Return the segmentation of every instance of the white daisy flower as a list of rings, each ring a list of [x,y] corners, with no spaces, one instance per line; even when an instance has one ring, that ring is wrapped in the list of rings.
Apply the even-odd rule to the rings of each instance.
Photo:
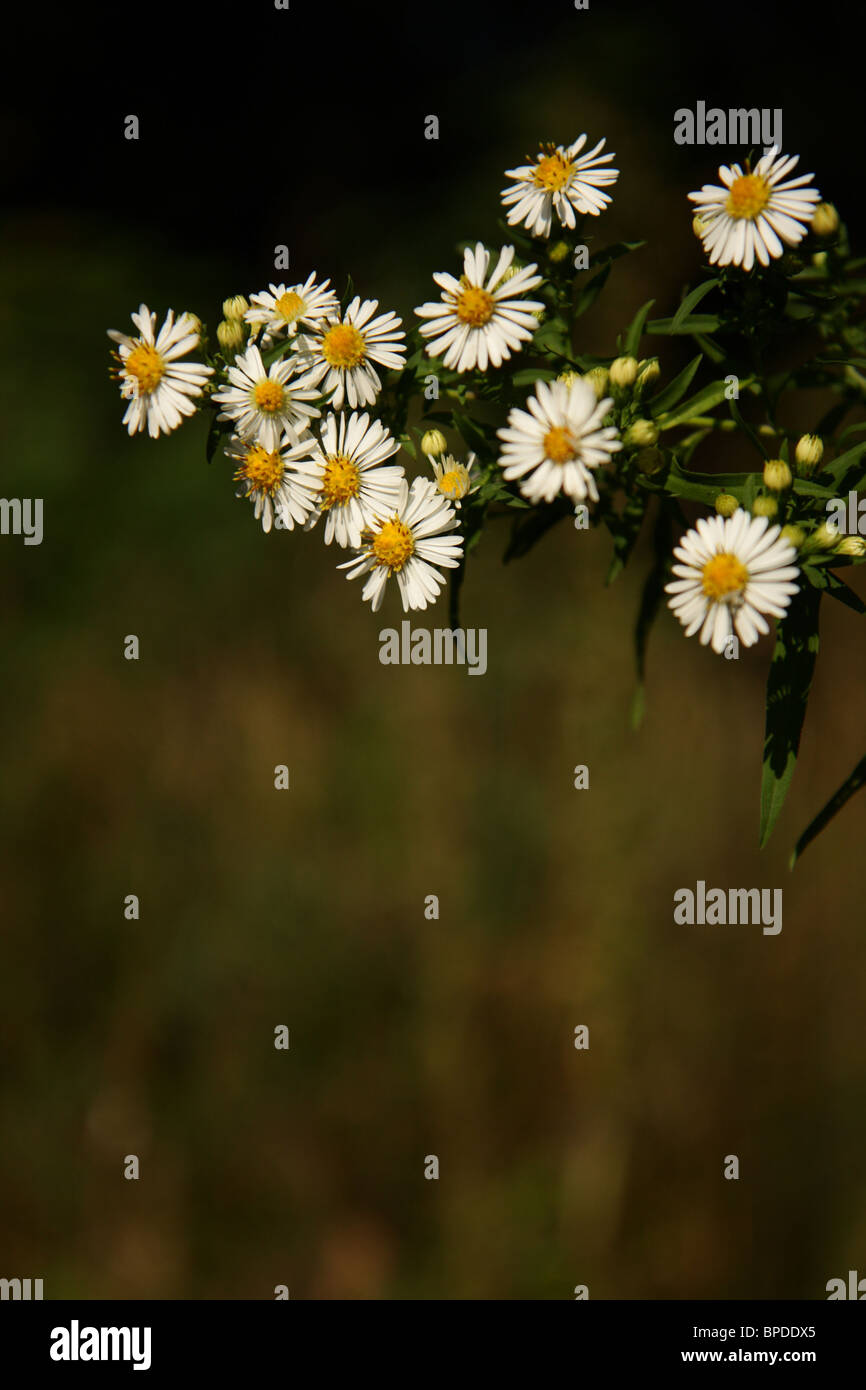
[[[398,369],[403,368],[405,355],[405,335],[401,327],[402,321],[393,311],[373,317],[378,307],[378,300],[361,300],[356,296],[348,306],[342,318],[337,313],[319,321],[312,333],[299,335],[298,348],[304,355],[304,364],[310,371],[311,379],[320,385],[321,395],[331,393],[329,403],[335,410],[340,410],[346,401],[351,408],[373,404],[383,386],[373,363],[385,368]]]
[[[330,279],[317,284],[314,272],[304,283],[291,286],[270,283],[269,290],[250,295],[250,306],[244,314],[245,321],[264,330],[262,342],[266,348],[284,333],[291,338],[302,326],[313,327],[321,320],[339,312],[337,295],[329,288]]]
[[[445,272],[435,273],[433,278],[443,291],[440,301],[427,303],[414,309],[417,316],[431,321],[420,327],[421,337],[432,338],[426,349],[430,357],[443,356],[445,365],[460,372],[499,366],[532,337],[539,325],[533,314],[544,309],[543,303],[520,298],[524,293],[540,284],[542,279],[534,263],[510,274],[514,255],[513,246],[503,247],[492,273],[488,273],[492,254],[479,241],[474,249],[468,247],[464,253],[464,272],[459,280]]]
[[[122,419],[130,435],[147,428],[151,438],[173,431],[196,410],[195,398],[199,397],[212,369],[204,364],[178,361],[200,342],[200,325],[193,315],[183,312],[175,322],[173,311],[169,310],[159,334],[155,336],[156,314],[142,303],[138,311],[130,316],[139,333],[135,338],[111,329],[107,335],[120,346],[114,355],[119,364],[116,374],[121,384],[121,396],[130,402]]]
[[[701,240],[712,264],[741,266],[750,271],[756,258],[764,266],[783,255],[786,246],[796,246],[808,231],[820,194],[816,189],[802,187],[814,176],[809,174],[781,182],[799,162],[799,156],[778,155],[774,145],[757,163],[753,171],[744,172],[739,164],[719,167],[719,176],[724,186],[704,185],[701,191],[690,193],[687,197],[699,207]]]
[[[460,509],[462,499],[478,490],[480,482],[476,472],[476,457],[474,452],[469,454],[465,464],[460,462],[453,456],[446,453],[437,458],[430,458],[435,477],[435,485],[439,493],[451,501],[456,508]]]
[[[550,237],[554,213],[562,225],[569,229],[576,227],[576,214],[599,215],[612,200],[602,189],[615,183],[620,170],[602,167],[615,157],[613,153],[599,154],[606,142],[603,138],[591,151],[581,154],[588,137],[582,133],[569,147],[548,145],[541,149],[534,162],[506,171],[506,176],[516,182],[501,192],[502,205],[510,208],[507,219],[509,225],[523,224],[533,235],[546,238]]]
[[[506,426],[497,432],[503,443],[499,461],[507,481],[518,479],[520,492],[531,502],[550,501],[561,492],[579,503],[589,496],[594,503],[599,499],[592,470],[611,461],[611,455],[622,448],[616,429],[601,423],[614,402],[608,396],[598,401],[591,383],[581,378],[570,381],[536,382],[535,395],[527,400],[528,410],[511,409]]]
[[[348,579],[369,575],[362,592],[362,599],[371,601],[372,611],[377,612],[381,606],[389,577],[396,576],[404,611],[424,609],[435,601],[446,580],[437,567],[455,568],[459,565],[463,550],[463,537],[446,535],[459,524],[455,512],[429,479],[415,477],[409,489],[404,482],[399,503],[392,516],[380,519],[364,534],[358,556],[337,566],[346,570]]]
[[[701,644],[711,644],[714,651],[721,654],[734,631],[744,646],[751,646],[770,628],[762,614],[783,618],[791,597],[798,589],[799,567],[792,563],[797,553],[795,546],[780,538],[780,526],[770,526],[765,516],[754,517],[740,507],[729,519],[718,516],[699,519],[674,550],[677,561],[672,570],[679,578],[665,586],[671,608],[689,636],[700,630]]]
[[[256,520],[261,520],[263,530],[268,534],[277,521],[280,529],[293,530],[296,523],[304,524],[315,507],[318,484],[318,471],[310,456],[313,443],[311,437],[294,444],[290,436],[284,435],[279,447],[274,450],[267,449],[260,443],[234,436],[224,452],[237,464],[234,479],[239,484],[237,495],[253,502]]]
[[[310,374],[295,375],[299,365],[297,355],[282,358],[266,369],[258,347],[252,344],[227,369],[228,384],[213,395],[213,400],[225,406],[218,419],[233,421],[235,430],[241,437],[256,440],[269,452],[277,449],[281,434],[287,431],[294,444],[309,426],[311,417],[320,416],[320,411],[309,403],[320,395]]]
[[[340,547],[360,547],[362,531],[379,517],[391,513],[398,506],[405,477],[403,468],[398,465],[384,466],[384,461],[397,452],[399,444],[379,421],[371,421],[367,414],[352,413],[348,420],[344,414],[327,416],[323,426],[320,443],[315,443],[313,459],[317,509],[309,518],[308,529],[315,525],[320,515],[326,516],[325,544],[335,540]]]

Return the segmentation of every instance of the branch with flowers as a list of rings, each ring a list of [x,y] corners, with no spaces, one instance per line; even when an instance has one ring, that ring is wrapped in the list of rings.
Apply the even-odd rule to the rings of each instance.
[[[438,296],[414,310],[420,324],[406,332],[400,317],[346,288],[342,298],[319,276],[226,300],[213,348],[198,317],[169,311],[161,328],[145,304],[133,316],[134,334],[110,332],[128,432],[159,437],[201,410],[210,415],[206,452],[209,463],[220,449],[231,464],[236,489],[266,533],[316,528],[343,556],[338,565],[376,612],[393,580],[405,611],[425,609],[438,598],[451,571],[449,624],[457,628],[465,565],[489,521],[512,516],[505,561],[527,554],[558,521],[605,527],[613,541],[608,584],[627,566],[644,526],[651,530],[653,552],[634,627],[638,677],[633,723],[642,715],[648,637],[664,600],[686,632],[721,657],[734,658],[776,627],[767,694],[760,828],[763,845],[775,825],[793,775],[818,648],[820,604],[826,597],[863,616],[866,606],[842,578],[845,568],[864,563],[866,539],[843,532],[827,511],[866,485],[863,403],[866,398],[866,258],[852,256],[846,228],[806,175],[791,177],[799,159],[771,151],[753,163],[719,168],[720,183],[690,194],[694,227],[709,261],[670,317],[651,319],[654,299],[642,305],[606,355],[586,351],[580,319],[601,294],[615,264],[644,244],[624,241],[595,249],[590,229],[608,205],[619,174],[602,140],[590,151],[584,135],[568,147],[548,145],[506,175],[504,245],[494,252],[480,242],[461,245],[462,267],[433,274]],[[754,461],[745,472],[711,473],[695,467],[701,444],[719,434],[740,440]],[[691,339],[696,355],[669,381],[640,345],[656,336]],[[796,843],[794,861],[866,779],[863,759]],[[834,402],[806,436],[785,424],[797,392],[819,388]],[[708,508],[692,528],[681,510],[685,501]]]

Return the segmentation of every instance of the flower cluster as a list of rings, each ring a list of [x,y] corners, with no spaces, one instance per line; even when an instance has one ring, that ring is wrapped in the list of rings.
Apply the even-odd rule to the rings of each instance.
[[[213,350],[197,317],[169,311],[161,328],[145,304],[132,317],[135,334],[110,333],[128,433],[166,434],[201,407],[210,415],[207,458],[223,450],[237,489],[266,533],[318,528],[325,544],[349,553],[337,563],[376,612],[392,578],[405,611],[425,608],[437,600],[452,570],[450,621],[456,627],[465,562],[488,522],[512,516],[506,560],[525,554],[558,521],[571,515],[576,531],[601,525],[614,540],[608,583],[630,561],[647,515],[653,514],[653,555],[636,631],[641,689],[648,634],[663,595],[686,634],[730,660],[778,626],[770,680],[807,680],[800,708],[768,698],[765,839],[779,811],[799,739],[822,594],[866,612],[836,571],[864,560],[866,540],[827,520],[830,504],[863,484],[864,444],[849,441],[862,426],[842,424],[866,400],[863,260],[851,256],[846,228],[806,175],[792,176],[799,160],[772,149],[755,162],[720,167],[719,181],[687,195],[708,266],[669,318],[649,319],[653,300],[639,308],[610,355],[591,354],[583,341],[581,318],[602,292],[613,265],[644,243],[622,241],[590,252],[593,224],[609,209],[619,174],[602,139],[590,148],[583,133],[569,145],[546,144],[507,173],[501,197],[510,244],[464,243],[453,267],[432,274],[437,296],[415,308],[413,327],[348,288],[342,297],[317,274],[225,300]],[[820,387],[836,398],[808,436],[785,424],[784,402],[800,387]],[[750,468],[714,475],[696,467],[695,454],[710,437],[754,456]],[[698,354],[668,375],[658,355],[638,355],[644,336],[694,343]],[[689,520],[682,507],[697,504],[711,513]]]

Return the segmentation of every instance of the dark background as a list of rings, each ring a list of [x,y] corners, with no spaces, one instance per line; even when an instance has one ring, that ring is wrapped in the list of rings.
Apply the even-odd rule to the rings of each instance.
[[[555,531],[527,560],[502,569],[504,535],[491,528],[468,569],[462,621],[489,630],[489,674],[378,665],[378,630],[402,618],[393,596],[378,620],[335,570],[318,534],[264,537],[235,498],[224,461],[204,465],[202,420],[157,443],[124,432],[104,334],[137,307],[192,309],[215,326],[223,297],[265,287],[277,242],[290,245],[293,279],[315,269],[410,317],[465,236],[496,242],[502,174],[544,140],[606,135],[622,173],[598,237],[647,237],[585,320],[585,349],[602,354],[648,296],[667,314],[702,264],[685,195],[736,152],[673,145],[673,113],[679,106],[783,106],[785,142],[861,237],[861,49],[846,10],[810,12],[807,27],[778,6],[447,5],[329,7],[293,3],[35,10],[7,51],[2,120],[4,206],[0,228],[0,435],[4,495],[45,498],[45,543],[0,542],[3,713],[0,1276],[44,1277],[46,1297],[266,1297],[282,1282],[299,1298],[568,1298],[578,1282],[594,1297],[823,1297],[826,1280],[865,1265],[862,850],[866,803],[855,800],[789,876],[792,841],[862,753],[865,656],[857,617],[835,604],[822,615],[822,650],[795,784],[769,849],[756,851],[767,643],[727,664],[687,640],[667,613],[651,639],[647,721],[631,734],[631,630],[646,555],[606,591],[607,537]],[[676,927],[671,895],[701,877],[710,885],[784,887],[784,931]],[[751,466],[739,443],[701,455],[718,469]],[[826,402],[798,404],[791,428],[813,426]],[[273,791],[273,766],[291,766],[291,792]],[[141,661],[121,659],[125,634],[140,635]],[[572,790],[574,764],[590,765],[590,791]],[[291,1027],[290,1053],[272,1049],[277,1023]],[[127,1153],[142,1159],[138,1184],[121,1177]],[[726,1154],[740,1155],[740,1182],[722,1179]],[[125,922],[121,903],[139,893],[141,921]],[[590,1025],[590,1051],[571,1047],[576,1024]],[[426,894],[440,895],[440,921],[423,919]],[[122,138],[126,114],[140,116],[140,141]],[[440,1182],[422,1178],[428,1153],[440,1156]],[[439,142],[422,138],[428,113],[440,116]]]

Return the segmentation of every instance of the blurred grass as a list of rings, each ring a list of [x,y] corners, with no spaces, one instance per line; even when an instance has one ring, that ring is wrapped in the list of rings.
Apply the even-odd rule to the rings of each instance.
[[[378,631],[402,618],[393,602],[375,619],[316,534],[264,537],[235,498],[223,460],[205,466],[201,420],[156,444],[123,432],[103,334],[141,301],[214,315],[223,294],[253,288],[218,251],[188,254],[80,216],[23,212],[5,222],[0,277],[0,399],[4,495],[45,498],[45,542],[37,549],[4,538],[0,560],[5,669],[0,1006],[7,1040],[1,1107],[2,1273],[45,1277],[47,1297],[270,1297],[277,1283],[306,1298],[568,1298],[578,1282],[594,1297],[823,1297],[826,1280],[858,1264],[866,1234],[860,1163],[864,1134],[862,852],[866,802],[855,799],[790,877],[786,858],[796,835],[862,752],[863,639],[853,613],[825,604],[819,665],[795,785],[768,851],[756,852],[766,644],[728,664],[687,641],[665,613],[651,639],[646,725],[631,735],[632,629],[646,553],[606,591],[607,538],[560,528],[524,561],[502,568],[503,522],[492,524],[467,572],[462,622],[489,630],[489,673],[380,666]],[[407,316],[456,238],[493,228],[497,174],[529,128],[570,132],[574,115],[532,75],[497,146],[475,148],[433,219],[409,199],[387,244],[362,228],[355,282]],[[650,234],[653,246],[618,270],[585,327],[593,351],[612,350],[616,332],[650,293],[671,304],[696,258],[686,213],[673,230],[669,137],[622,125],[615,143],[626,178],[604,235]],[[752,927],[683,929],[672,922],[672,893],[702,877],[710,885],[783,886],[784,929],[775,939]],[[320,212],[321,270],[341,276],[352,251]],[[585,93],[594,129],[617,124],[614,106]],[[273,791],[273,767],[290,765],[291,792]],[[122,1180],[125,1154],[141,1156],[140,1182]],[[141,921],[123,920],[125,894],[141,895]],[[722,1180],[725,1154],[740,1155],[741,1181]],[[590,791],[572,789],[574,764],[590,765]],[[140,662],[122,660],[125,634],[140,636]],[[423,1180],[424,1155],[440,1156],[440,1182]],[[291,1051],[273,1050],[276,1024],[290,1026]],[[590,1051],[573,1050],[576,1024],[590,1025]],[[441,919],[424,919],[427,894],[440,895]]]

